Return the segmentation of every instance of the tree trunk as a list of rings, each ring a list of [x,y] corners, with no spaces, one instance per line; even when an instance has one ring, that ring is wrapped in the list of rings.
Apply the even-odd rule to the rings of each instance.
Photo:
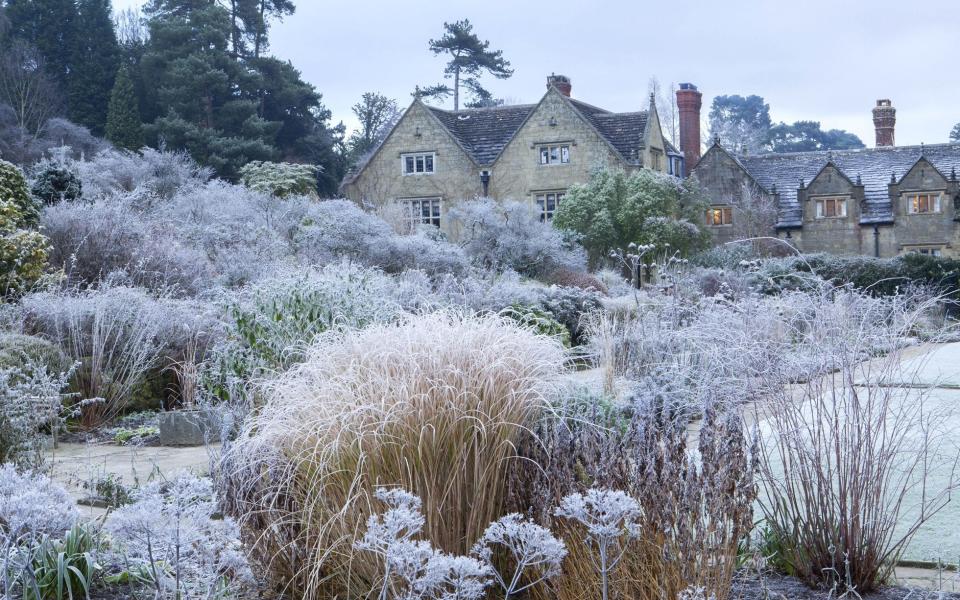
[[[460,76],[460,71],[459,67],[457,67],[454,74],[454,107],[455,111],[459,110],[459,94],[460,82],[459,84]]]

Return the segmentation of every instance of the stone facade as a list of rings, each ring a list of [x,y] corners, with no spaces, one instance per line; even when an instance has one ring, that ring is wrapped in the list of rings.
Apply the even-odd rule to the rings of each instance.
[[[570,82],[558,89],[556,75],[538,104],[455,111],[447,111],[428,106],[417,98],[368,161],[345,179],[341,189],[345,196],[369,208],[398,206],[416,222],[437,224],[448,233],[452,233],[445,214],[460,201],[485,196],[500,200],[521,200],[542,211],[545,194],[563,194],[570,186],[587,181],[595,167],[630,169],[650,168],[667,173],[680,172],[683,156],[664,140],[653,100],[646,111],[631,113],[612,113],[568,97]],[[433,172],[406,174],[406,156],[425,155],[433,156]],[[428,219],[410,207],[419,199],[439,200],[439,219]],[[542,164],[541,151],[555,149],[557,160]]]
[[[888,257],[912,251],[955,257],[960,256],[960,183],[956,174],[960,167],[960,144],[911,147],[884,147],[848,151],[736,156],[715,142],[692,171],[716,208],[731,208],[732,224],[709,227],[718,243],[757,235],[756,230],[749,235],[738,229],[738,222],[747,220],[757,205],[772,206],[772,217],[767,221],[766,235],[779,237],[802,252],[826,252],[841,255],[862,255]]]

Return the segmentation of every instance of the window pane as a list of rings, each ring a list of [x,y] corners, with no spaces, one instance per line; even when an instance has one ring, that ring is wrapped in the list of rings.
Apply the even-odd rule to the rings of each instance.
[[[414,158],[411,156],[407,156],[405,159],[405,173],[414,173]]]
[[[569,163],[569,147],[567,146],[562,146],[561,149],[561,162],[564,163]]]
[[[732,224],[732,208],[723,208],[723,224],[727,225]]]
[[[415,157],[416,167],[416,172],[418,173],[422,173],[424,169],[424,157],[421,155]]]
[[[545,147],[541,148],[540,155],[540,164],[548,164],[549,160],[549,149]]]
[[[434,160],[433,155],[425,155],[425,171],[431,174],[434,170]]]
[[[560,152],[559,147],[554,146],[550,148],[550,160],[551,164],[560,162]]]

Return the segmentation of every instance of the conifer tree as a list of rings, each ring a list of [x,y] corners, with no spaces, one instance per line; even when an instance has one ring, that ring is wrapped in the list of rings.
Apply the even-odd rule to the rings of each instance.
[[[78,0],[77,28],[78,33],[70,60],[71,71],[69,75],[67,89],[70,120],[87,127],[96,135],[104,135],[107,113],[107,109],[119,63],[120,54],[113,23],[111,0]]]
[[[77,47],[77,32],[78,13],[74,0],[6,0],[6,17],[9,21],[10,37],[19,38],[38,50],[44,59],[46,70],[61,91],[66,91],[68,78],[74,59],[73,54]]]
[[[117,147],[135,151],[140,149],[144,144],[142,125],[134,86],[127,67],[123,65],[118,72],[110,98],[106,126],[106,138]]]
[[[445,69],[445,77],[454,79],[452,90],[454,101],[454,110],[459,110],[460,102],[460,90],[463,85],[471,90],[479,100],[491,98],[491,94],[480,85],[479,78],[482,73],[486,72],[501,80],[511,77],[513,72],[508,61],[504,59],[500,50],[490,50],[488,41],[482,41],[473,31],[473,27],[468,19],[452,23],[444,23],[445,35],[437,40],[430,40],[429,48],[435,55],[448,54],[450,58]],[[442,95],[443,89],[449,90],[446,86],[434,86]]]

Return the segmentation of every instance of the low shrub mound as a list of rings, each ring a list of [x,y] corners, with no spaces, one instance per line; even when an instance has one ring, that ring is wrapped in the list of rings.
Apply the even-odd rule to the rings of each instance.
[[[267,386],[267,403],[255,418],[249,418],[238,440],[225,450],[223,488],[227,512],[237,518],[254,553],[268,566],[270,582],[296,598],[357,597],[376,587],[380,568],[356,554],[353,545],[369,516],[376,511],[375,491],[382,486],[400,486],[423,499],[424,537],[441,551],[464,555],[489,524],[506,513],[506,486],[521,433],[534,425],[544,410],[565,356],[557,339],[538,335],[499,316],[468,317],[439,313],[409,318],[400,323],[320,336],[308,353],[306,361]]]

